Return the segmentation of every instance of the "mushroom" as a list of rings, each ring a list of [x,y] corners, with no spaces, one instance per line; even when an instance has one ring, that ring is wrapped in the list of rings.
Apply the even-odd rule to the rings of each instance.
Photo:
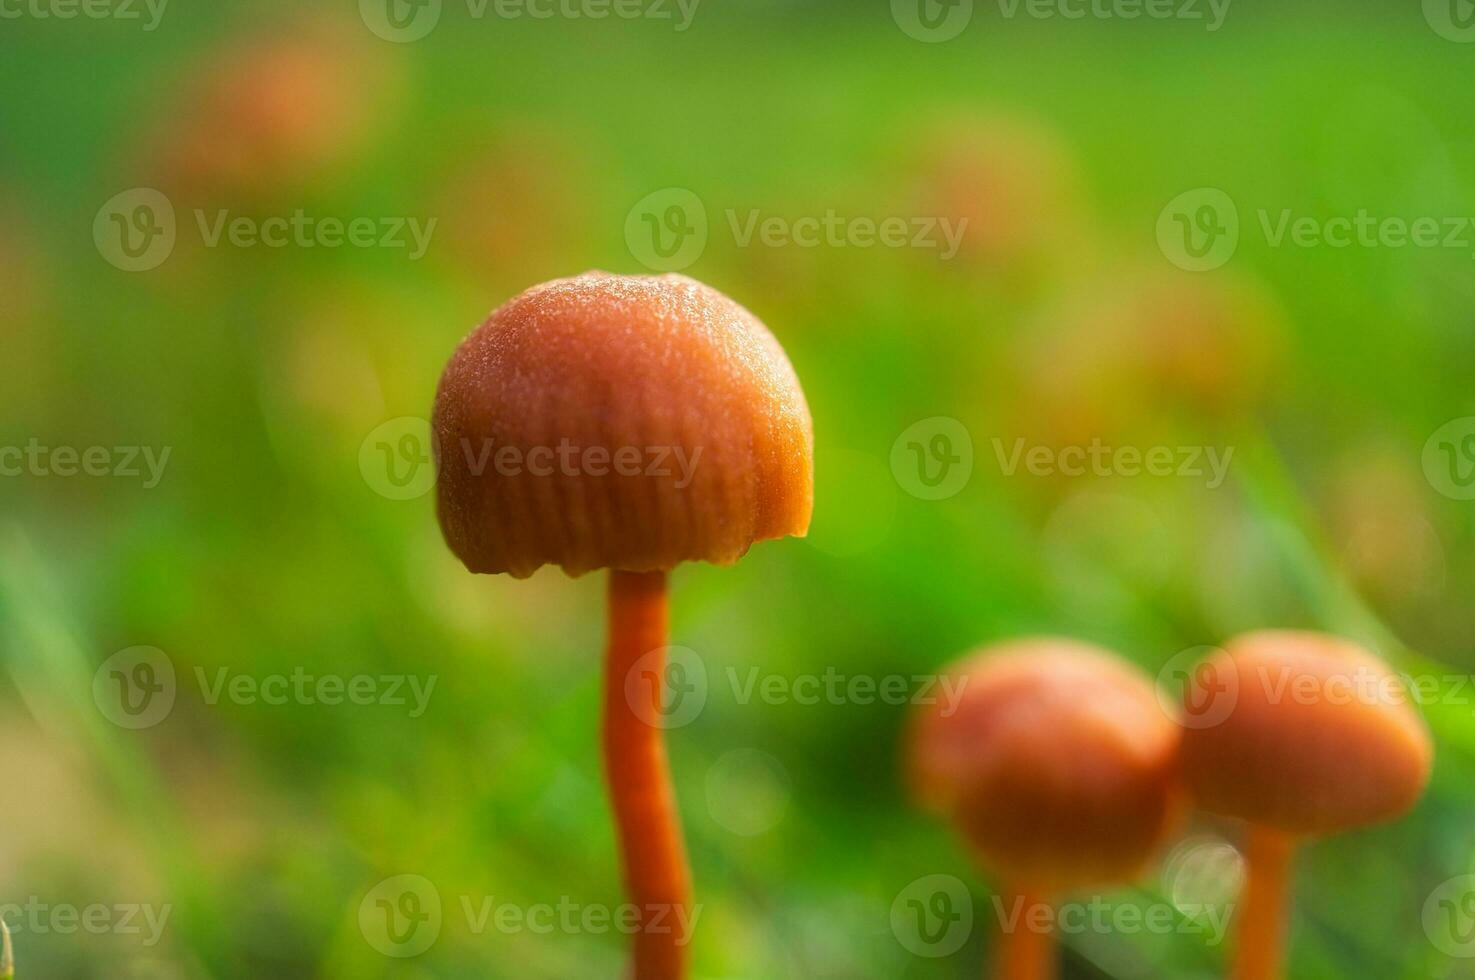
[[[1108,651],[1066,638],[1040,637],[1007,642],[972,655],[945,670],[963,690],[951,714],[945,704],[930,705],[913,723],[908,763],[914,793],[925,806],[951,819],[981,863],[1013,897],[1020,916],[1003,926],[997,973],[1003,980],[1039,980],[1057,975],[1051,931],[1031,926],[1036,906],[1070,890],[1130,880],[1146,865],[1175,826],[1181,794],[1175,785],[1179,726],[1160,709],[1153,685],[1144,674]]]
[[[1189,681],[1181,758],[1186,782],[1200,809],[1246,821],[1246,888],[1239,904],[1234,976],[1243,980],[1266,980],[1282,976],[1291,860],[1298,841],[1392,820],[1409,810],[1421,795],[1430,775],[1433,748],[1424,722],[1410,704],[1406,688],[1381,660],[1351,641],[1316,632],[1264,631],[1241,634],[1200,664]]]
[[[439,458],[438,515],[447,544],[471,572],[527,576],[549,563],[573,576],[610,569],[603,730],[604,756],[628,894],[642,915],[634,940],[635,980],[666,980],[686,976],[686,950],[669,922],[690,909],[690,876],[671,785],[659,709],[666,686],[668,572],[682,561],[736,562],[755,541],[807,533],[813,497],[811,418],[798,380],[780,345],[759,319],[718,291],[683,276],[635,277],[592,273],[535,286],[507,302],[460,345],[441,379],[432,424]]]
[[[168,193],[194,202],[227,196],[261,205],[324,175],[330,168],[352,158],[367,138],[390,83],[386,66],[354,36],[317,23],[303,23],[289,34],[243,38],[216,50],[178,86],[177,100],[143,149],[148,172],[156,175]]]

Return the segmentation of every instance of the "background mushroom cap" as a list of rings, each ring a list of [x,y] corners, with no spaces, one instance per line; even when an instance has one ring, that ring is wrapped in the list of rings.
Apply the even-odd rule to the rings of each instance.
[[[951,816],[986,866],[1011,882],[1054,891],[1130,878],[1149,860],[1175,824],[1180,794],[1175,790],[1175,755],[1180,728],[1161,708],[1150,680],[1129,664],[1100,648],[1068,639],[1042,637],[1011,642],[974,654],[944,671],[962,681],[964,688],[955,712],[948,714],[944,703],[927,706],[913,728],[909,763],[913,787],[924,804]]]
[[[635,277],[593,273],[534,286],[505,304],[460,345],[441,379],[432,422],[439,460],[438,512],[445,539],[471,572],[526,574],[552,563],[575,575],[602,567],[651,572],[692,559],[731,564],[756,541],[806,533],[813,503],[812,422],[796,376],[777,340],[756,317],[721,293],[684,276]]]
[[[1379,658],[1349,640],[1314,632],[1262,631],[1237,636],[1194,673],[1188,697],[1223,697],[1232,705],[1221,722],[1185,730],[1181,756],[1186,780],[1201,808],[1295,834],[1328,834],[1393,819],[1410,809],[1422,793],[1431,772],[1432,748],[1429,735],[1403,684]]]

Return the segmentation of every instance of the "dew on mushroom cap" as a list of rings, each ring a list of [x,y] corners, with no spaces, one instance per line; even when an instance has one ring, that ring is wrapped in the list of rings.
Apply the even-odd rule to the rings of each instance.
[[[440,518],[449,544],[470,570],[526,576],[544,564],[557,564],[573,575],[604,567],[638,571],[668,569],[687,559],[731,564],[758,540],[806,533],[812,501],[812,434],[807,404],[778,341],[751,313],[716,291],[683,276],[633,277],[589,274],[532,288],[498,310],[461,345],[445,372],[437,399],[434,428],[440,451]],[[498,451],[519,462],[565,444],[579,464],[536,476],[525,466],[498,466]],[[604,450],[597,465],[586,465],[589,448]]]
[[[716,291],[683,276],[633,277],[592,273],[531,288],[495,311],[455,352],[440,382],[432,425],[439,461],[438,512],[445,541],[470,571],[527,576],[546,563],[572,574],[611,569],[603,709],[603,751],[627,891],[641,917],[633,933],[635,980],[683,980],[689,970],[686,940],[662,923],[691,914],[690,876],[666,758],[660,705],[665,705],[668,571],[682,561],[736,562],[755,541],[807,532],[813,495],[812,424],[797,378],[777,340],[751,313]]]

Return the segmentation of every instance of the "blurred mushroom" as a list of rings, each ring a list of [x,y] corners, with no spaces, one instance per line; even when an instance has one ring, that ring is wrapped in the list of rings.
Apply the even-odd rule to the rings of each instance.
[[[1416,459],[1411,463],[1396,445],[1360,444],[1339,459],[1327,476],[1321,498],[1330,541],[1351,581],[1382,609],[1424,610],[1442,595],[1447,568],[1446,556],[1434,523],[1436,515],[1429,503],[1428,487]],[[1406,617],[1410,626],[1424,626],[1417,615]]]
[[[1079,171],[1071,153],[1055,130],[1042,121],[966,111],[936,120],[908,142],[919,149],[904,182],[912,188],[909,206],[916,213],[963,222],[962,257],[972,267],[1032,276],[1043,266],[1075,259],[1090,240]]]
[[[546,563],[575,576],[600,568],[611,569],[603,735],[605,760],[629,895],[643,916],[633,944],[636,980],[664,980],[686,976],[686,954],[676,930],[645,929],[647,917],[690,907],[690,877],[668,770],[660,714],[667,688],[666,664],[668,571],[683,561],[735,562],[755,541],[806,533],[812,505],[812,425],[803,393],[782,348],[755,316],[715,290],[682,276],[632,277],[593,273],[536,286],[506,303],[464,341],[447,366],[436,400],[433,427],[440,457],[439,516],[446,542],[471,572],[527,576]]]
[[[1087,281],[1042,315],[1017,348],[1014,384],[1000,394],[999,412],[1011,418],[1021,434],[1061,445],[1137,437],[1161,437],[1164,424],[1215,422],[1237,417],[1257,406],[1268,386],[1277,357],[1280,316],[1271,300],[1252,282],[1228,276],[1195,276],[1129,269]]]
[[[1057,973],[1052,935],[1029,926],[1029,907],[1074,889],[1129,880],[1148,863],[1176,824],[1179,795],[1175,783],[1179,727],[1160,709],[1154,687],[1140,671],[1105,650],[1066,638],[1044,637],[1012,641],[979,652],[944,670],[963,686],[955,712],[934,704],[915,720],[908,757],[912,785],[919,802],[951,819],[987,870],[1026,906],[1015,927],[1003,930],[997,975],[1005,980],[1039,980]]]
[[[147,176],[158,179],[165,191],[192,202],[222,198],[254,204],[284,189],[295,189],[355,153],[367,130],[376,107],[381,113],[385,102],[374,93],[389,86],[381,65],[370,62],[367,49],[350,37],[313,24],[290,36],[262,37],[239,41],[220,51],[186,83],[166,126],[154,135]]]
[[[1233,975],[1241,980],[1268,980],[1282,976],[1291,858],[1298,840],[1341,832],[1394,819],[1409,810],[1420,797],[1429,777],[1433,751],[1430,738],[1401,681],[1375,656],[1348,640],[1315,632],[1263,631],[1240,635],[1210,657],[1193,673],[1187,692],[1188,720],[1181,752],[1186,782],[1201,809],[1247,821],[1247,885],[1238,910],[1237,945]]]
[[[441,189],[433,213],[442,217],[438,231],[446,246],[447,255],[474,280],[484,283],[490,275],[497,282],[525,282],[532,277],[542,278],[580,250],[590,181],[579,162],[589,153],[531,125],[502,124],[507,135],[474,147],[446,166],[447,174],[435,183]]]

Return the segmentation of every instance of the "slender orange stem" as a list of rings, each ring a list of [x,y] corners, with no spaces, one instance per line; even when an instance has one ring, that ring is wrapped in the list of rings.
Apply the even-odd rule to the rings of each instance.
[[[1007,917],[1002,920],[995,976],[999,980],[1053,980],[1057,975],[1058,950],[1053,928],[1053,916],[1042,915],[1037,907],[1048,900],[1033,889],[1016,887],[1012,891],[1011,906],[1005,909]]]
[[[635,573],[612,570],[609,591],[608,644],[605,669],[603,733],[604,758],[629,901],[639,909],[639,927],[634,936],[633,980],[683,980],[687,975],[687,945],[691,920],[691,880],[664,742],[664,712],[669,586],[665,572]]]
[[[1232,976],[1236,980],[1280,980],[1284,973],[1287,902],[1290,889],[1291,867],[1295,844],[1291,837],[1271,829],[1253,825],[1249,828],[1246,844],[1246,880],[1237,911],[1237,945]]]

